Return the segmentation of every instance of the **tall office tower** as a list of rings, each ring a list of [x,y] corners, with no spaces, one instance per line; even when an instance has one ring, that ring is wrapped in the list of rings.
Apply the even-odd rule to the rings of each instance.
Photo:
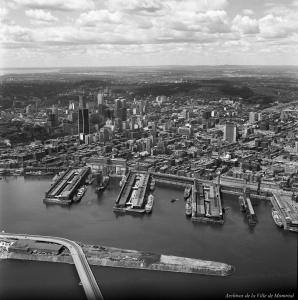
[[[127,119],[127,112],[126,99],[124,99],[120,100],[122,101],[122,112],[121,121],[126,121]]]
[[[104,109],[104,94],[101,92],[97,94],[97,101],[98,111],[100,115],[103,115]]]
[[[116,99],[115,101],[115,105],[114,114],[115,118],[120,118],[118,119],[122,120],[122,101],[120,99]]]
[[[68,109],[70,110],[74,110],[75,108],[75,103],[73,101],[69,101],[69,104]]]
[[[224,140],[231,143],[236,142],[237,138],[236,133],[236,125],[232,123],[226,123],[224,129]]]
[[[257,121],[261,121],[262,119],[262,113],[258,113],[257,116]]]
[[[79,95],[79,109],[81,109],[85,108],[84,105],[84,100],[82,95]]]
[[[255,122],[256,120],[256,113],[254,112],[250,112],[249,115],[249,123],[251,123],[251,124]]]
[[[280,118],[283,122],[284,121],[288,119],[288,115],[285,111],[281,111]]]
[[[53,113],[51,110],[47,115],[47,122],[48,126],[53,127],[59,126],[58,125],[58,115]]]
[[[89,113],[88,109],[79,109],[78,114],[78,133],[81,134],[89,134]]]
[[[97,95],[97,101],[98,107],[100,105],[104,105],[104,94],[101,92],[100,91]]]

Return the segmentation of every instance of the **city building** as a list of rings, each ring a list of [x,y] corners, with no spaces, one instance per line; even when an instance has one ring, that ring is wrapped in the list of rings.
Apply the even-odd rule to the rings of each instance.
[[[236,125],[232,123],[226,123],[224,129],[224,140],[230,143],[233,143],[237,141],[237,132]]]

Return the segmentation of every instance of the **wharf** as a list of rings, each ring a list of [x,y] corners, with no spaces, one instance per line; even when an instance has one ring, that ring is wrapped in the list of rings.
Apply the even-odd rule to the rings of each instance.
[[[150,270],[155,271],[161,271],[187,273],[217,276],[226,276],[231,275],[234,271],[234,266],[225,263],[189,258],[165,255],[139,251],[94,245],[89,245],[78,243],[81,247],[90,265],[109,267]],[[73,260],[69,252],[65,251],[59,254],[19,253],[2,251],[4,252],[0,252],[0,259],[13,259],[51,262],[66,263],[73,264]]]
[[[220,192],[219,186],[215,184],[204,184],[198,181],[194,184],[193,189],[192,196],[192,221],[195,222],[222,224],[224,223],[223,211],[222,208]]]
[[[273,208],[277,211],[278,211],[283,223],[283,227],[285,231],[286,230],[294,232],[298,232],[298,204],[292,201],[290,196],[289,195],[276,192],[272,192],[273,196],[272,195],[271,201]]]
[[[72,169],[70,168],[60,175],[57,179],[51,186],[49,190],[46,193],[44,201],[46,203],[62,204],[62,205],[71,203],[74,196],[77,190],[81,185],[85,183],[85,180],[88,175],[91,168],[85,167],[78,169]]]
[[[134,172],[130,172],[127,177],[125,184],[123,185],[117,198],[113,209],[115,213],[116,212],[131,213],[145,213],[144,205],[145,207],[145,200],[147,193],[148,189],[148,185],[150,177],[150,173]]]

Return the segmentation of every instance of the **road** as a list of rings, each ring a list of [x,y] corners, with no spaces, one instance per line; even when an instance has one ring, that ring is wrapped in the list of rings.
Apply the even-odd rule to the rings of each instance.
[[[102,300],[104,299],[93,274],[88,263],[84,253],[81,247],[76,243],[74,241],[63,238],[37,235],[17,234],[13,234],[1,232],[0,234],[0,238],[23,239],[28,239],[30,240],[47,242],[59,244],[64,246],[70,251],[80,279],[86,295],[88,300]]]

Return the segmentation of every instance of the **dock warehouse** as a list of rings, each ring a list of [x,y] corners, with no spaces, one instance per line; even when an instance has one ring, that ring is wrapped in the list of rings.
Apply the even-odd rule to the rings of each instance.
[[[9,252],[24,253],[28,254],[36,251],[42,253],[50,254],[55,255],[61,253],[64,248],[64,246],[57,244],[53,243],[39,242],[23,239],[14,242],[9,248]]]

